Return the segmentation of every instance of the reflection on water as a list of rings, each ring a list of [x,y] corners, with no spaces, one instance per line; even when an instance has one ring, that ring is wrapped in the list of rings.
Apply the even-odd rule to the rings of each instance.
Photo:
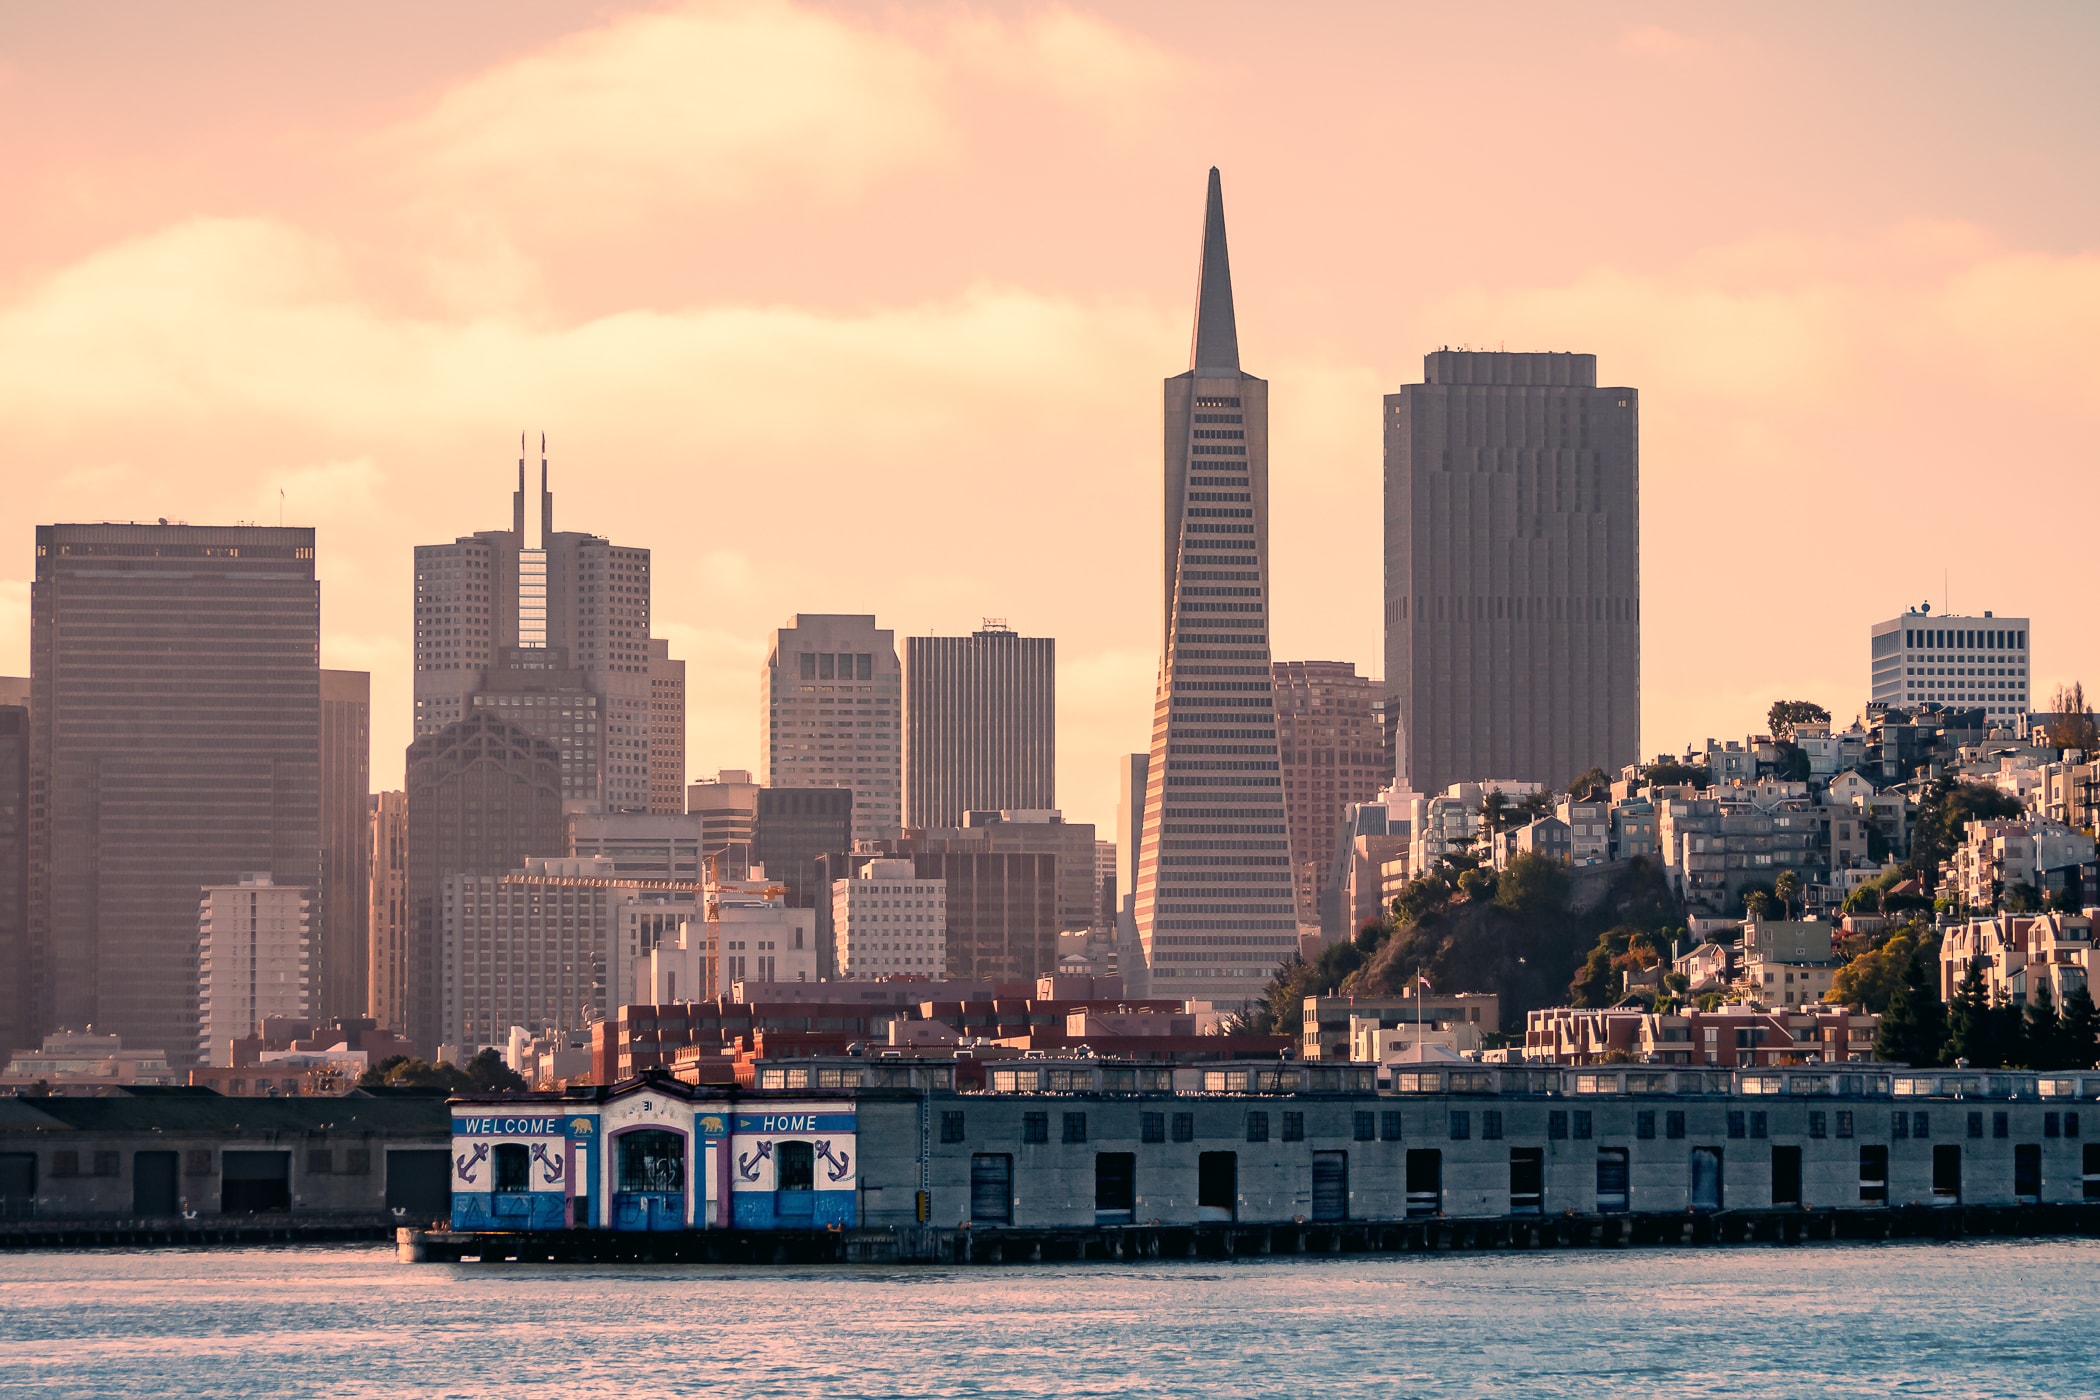
[[[397,1264],[390,1247],[0,1255],[0,1392],[45,1395],[599,1395],[710,1394],[1165,1396],[1727,1395],[1735,1400],[1834,1393],[2063,1397],[2095,1391],[2088,1341],[2100,1319],[2100,1241],[1632,1251],[1056,1268],[797,1270]]]

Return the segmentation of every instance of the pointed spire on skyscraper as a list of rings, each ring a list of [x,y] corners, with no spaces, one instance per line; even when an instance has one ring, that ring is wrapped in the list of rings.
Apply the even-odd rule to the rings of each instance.
[[[521,548],[523,543],[525,511],[524,502],[526,479],[526,431],[520,430],[520,457],[518,461],[518,479],[513,501],[513,532],[517,537]]]
[[[549,471],[547,457],[546,435],[543,429],[541,436],[541,533],[540,546],[542,550],[549,548],[553,532],[553,498],[549,485]]]
[[[1239,367],[1236,327],[1223,208],[1220,172],[1213,166],[1209,174],[1196,315],[1190,369],[1200,372],[1206,370],[1237,371]]]

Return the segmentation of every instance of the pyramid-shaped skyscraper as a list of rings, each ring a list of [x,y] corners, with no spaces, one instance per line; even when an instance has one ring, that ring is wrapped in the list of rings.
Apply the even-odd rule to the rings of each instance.
[[[1149,994],[1233,1003],[1255,995],[1298,946],[1270,670],[1268,510],[1268,384],[1240,369],[1220,177],[1210,170],[1190,369],[1165,381],[1164,632],[1134,898],[1135,926],[1144,968],[1129,970]]]

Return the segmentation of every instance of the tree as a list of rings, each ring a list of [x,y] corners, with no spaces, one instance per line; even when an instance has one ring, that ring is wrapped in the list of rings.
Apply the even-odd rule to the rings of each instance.
[[[1667,759],[1661,759],[1642,770],[1641,776],[1645,785],[1652,787],[1690,786],[1696,788],[1708,787],[1712,781],[1709,767]]]
[[[1922,1067],[1942,1063],[1942,1049],[1947,1039],[1946,1012],[1921,957],[1911,955],[1902,981],[1893,994],[1882,1017],[1876,1043],[1876,1056],[1884,1061]]]
[[[358,1086],[364,1088],[429,1088],[455,1092],[469,1087],[465,1076],[453,1065],[443,1062],[435,1064],[408,1055],[395,1055],[383,1059],[367,1068],[358,1080]]]
[[[452,1092],[520,1092],[530,1087],[525,1080],[505,1064],[499,1052],[491,1048],[485,1048],[470,1060],[465,1071],[448,1062],[431,1063],[404,1055],[388,1057],[369,1067],[359,1078],[358,1086],[364,1088],[432,1088]]]
[[[1767,718],[1772,738],[1790,742],[1794,737],[1797,726],[1812,724],[1828,724],[1830,720],[1829,710],[1811,701],[1777,700],[1769,708]]]
[[[530,1087],[524,1078],[506,1064],[501,1054],[492,1047],[485,1047],[473,1057],[465,1068],[464,1077],[469,1088],[479,1092],[524,1092]]]
[[[1395,917],[1410,923],[1424,922],[1431,916],[1447,907],[1453,894],[1453,885],[1441,872],[1433,871],[1409,881],[1392,903]]]
[[[1790,869],[1781,872],[1775,881],[1774,895],[1780,901],[1786,918],[1791,919],[1794,903],[1801,893],[1801,881],[1797,872]]]
[[[1484,797],[1480,824],[1484,835],[1490,839],[1502,829],[1508,816],[1510,804],[1507,795],[1499,788],[1489,789]]]
[[[2020,1015],[2007,999],[1990,991],[1986,973],[1987,959],[1973,958],[1947,1011],[1948,1037],[1944,1058],[1949,1062],[1963,1061],[1976,1068],[2001,1068],[2020,1052]]]
[[[1600,766],[1593,766],[1569,782],[1565,790],[1569,797],[1579,800],[1591,795],[1598,798],[1608,797],[1613,779]]]
[[[1917,945],[1907,932],[1893,936],[1879,948],[1860,953],[1834,975],[1832,988],[1824,1000],[1836,1004],[1861,1006],[1870,1013],[1885,1014],[1910,975]]]
[[[2100,1062],[2100,1013],[2087,986],[2081,985],[2066,997],[2061,1022],[2061,1055],[2065,1068],[2088,1069]]]
[[[1772,897],[1765,890],[1753,888],[1743,892],[1743,904],[1746,915],[1753,921],[1763,921],[1768,913]]]
[[[1497,905],[1522,918],[1542,917],[1566,909],[1569,897],[1569,881],[1565,868],[1556,861],[1533,852],[1523,852],[1516,855],[1496,882],[1494,901]]]
[[[2055,749],[2079,749],[2089,757],[2100,747],[2100,725],[2087,705],[2081,681],[2074,681],[2068,688],[2059,684],[2054,693],[2051,704],[2053,716],[2047,728],[2048,744]]]
[[[2034,989],[2029,995],[2020,1027],[2021,1053],[2015,1058],[2028,1068],[2042,1070],[2063,1068],[2065,1051],[2061,1022],[2047,978],[2037,978]]]

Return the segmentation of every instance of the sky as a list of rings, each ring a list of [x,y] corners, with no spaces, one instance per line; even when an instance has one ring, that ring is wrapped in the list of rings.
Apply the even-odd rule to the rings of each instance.
[[[1868,625],[1918,603],[2033,617],[2035,693],[2100,673],[2091,558],[2100,418],[2100,9],[2078,4],[1454,5],[586,4],[485,0],[347,5],[5,2],[0,22],[0,672],[25,674],[34,525],[102,518],[317,526],[324,665],[372,671],[374,786],[398,785],[410,723],[412,546],[507,524],[518,433],[548,433],[558,524],[653,550],[655,629],[688,664],[688,771],[758,767],[759,672],[770,631],[798,612],[871,612],[900,635],[967,632],[990,617],[1059,641],[1059,799],[1071,820],[1114,821],[1116,756],[1146,748],[1160,645],[1161,379],[1186,369],[1205,171],[1222,168],[1244,368],[1271,380],[1273,654],[1380,667],[1380,396],[1421,377],[1421,355],[1440,346],[1595,352],[1602,381],[1642,396],[1643,753],[1756,731],[1774,698],[1813,698],[1846,720],[1865,703]]]

